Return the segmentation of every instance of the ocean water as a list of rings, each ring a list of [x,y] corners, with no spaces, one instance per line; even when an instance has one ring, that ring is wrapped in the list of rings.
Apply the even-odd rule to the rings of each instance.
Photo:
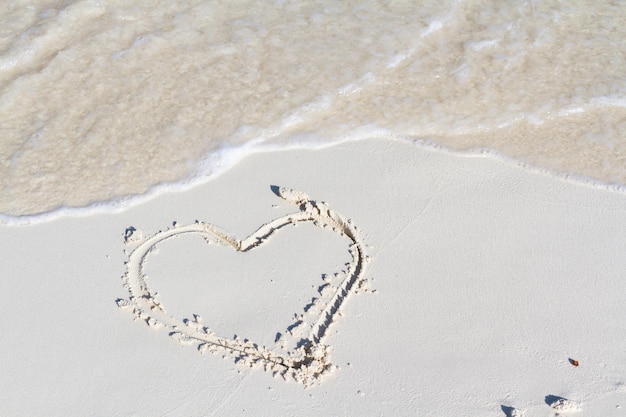
[[[341,141],[375,137],[408,140],[419,146],[441,146],[449,150],[494,152],[533,167],[624,189],[626,176],[626,3],[622,1],[457,1],[224,1],[36,1],[26,6],[15,1],[0,8],[0,223],[19,223],[21,219],[51,218],[72,208],[122,207],[126,200],[170,187],[186,187],[229,168],[243,156],[260,148],[309,147],[324,146]]]

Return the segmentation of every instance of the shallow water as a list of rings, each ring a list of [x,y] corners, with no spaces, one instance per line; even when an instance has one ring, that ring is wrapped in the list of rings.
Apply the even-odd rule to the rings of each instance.
[[[242,156],[261,147],[320,146],[344,140],[374,137],[407,139],[419,144],[434,143],[455,150],[486,149],[543,169],[610,184],[626,185],[626,50],[626,13],[623,2],[560,1],[421,1],[309,2],[189,1],[172,4],[153,1],[109,2],[80,1],[37,1],[27,7],[7,6],[0,13],[0,212],[9,224],[15,216],[55,212],[61,207],[91,207],[163,188],[163,184],[182,186],[206,179],[234,164]]]

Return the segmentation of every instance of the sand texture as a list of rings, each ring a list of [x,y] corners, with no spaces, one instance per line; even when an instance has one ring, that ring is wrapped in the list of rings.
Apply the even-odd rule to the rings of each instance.
[[[63,416],[71,415],[202,416],[241,415],[325,416],[329,415],[510,416],[621,416],[626,405],[626,279],[626,195],[527,169],[489,155],[459,155],[396,141],[372,140],[345,143],[319,150],[293,150],[250,155],[218,178],[184,192],[167,193],[124,211],[63,218],[30,226],[0,226],[0,313],[0,416]]]

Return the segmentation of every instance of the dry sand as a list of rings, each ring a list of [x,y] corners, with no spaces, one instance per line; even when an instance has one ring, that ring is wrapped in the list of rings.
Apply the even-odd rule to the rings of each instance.
[[[493,156],[464,156],[393,141],[349,142],[321,150],[292,150],[251,155],[219,177],[186,192],[165,194],[121,212],[60,219],[34,226],[1,227],[0,334],[0,416],[128,415],[145,416],[297,415],[539,416],[622,416],[626,407],[626,279],[626,195],[523,169]],[[272,184],[306,192],[312,202],[300,195],[289,201],[277,197]]]

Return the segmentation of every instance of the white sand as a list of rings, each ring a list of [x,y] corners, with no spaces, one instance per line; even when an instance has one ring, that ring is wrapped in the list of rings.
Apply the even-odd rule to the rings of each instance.
[[[622,416],[626,407],[626,279],[626,195],[527,171],[492,157],[462,156],[381,140],[348,143],[317,151],[297,150],[253,155],[220,177],[186,192],[163,195],[121,213],[62,219],[34,226],[0,228],[0,296],[0,416],[128,415],[151,416],[291,415],[550,416]],[[169,329],[148,327],[114,301],[130,297],[120,278],[125,272],[124,233],[131,226],[150,236],[175,224],[181,227],[201,220],[243,239],[264,224],[299,209],[274,195],[269,185],[289,186],[328,206],[360,228],[366,254],[372,258],[361,278],[367,278],[359,292],[349,291],[319,344],[329,346],[322,359],[331,367],[318,378],[286,378],[234,361],[234,355],[223,350],[200,355],[194,342],[184,347],[168,336]],[[274,340],[280,331],[286,350],[299,336],[285,331],[315,298],[319,299],[303,317],[312,318],[327,306],[318,291],[325,283],[321,274],[338,272],[353,260],[348,250],[353,240],[306,223],[284,227],[247,253],[216,245],[207,246],[198,236],[182,236],[164,241],[146,259],[147,283],[170,315],[179,320],[199,314],[217,337],[247,339],[283,356]],[[191,331],[183,329],[180,339],[184,341]],[[243,359],[260,358],[253,352]]]

